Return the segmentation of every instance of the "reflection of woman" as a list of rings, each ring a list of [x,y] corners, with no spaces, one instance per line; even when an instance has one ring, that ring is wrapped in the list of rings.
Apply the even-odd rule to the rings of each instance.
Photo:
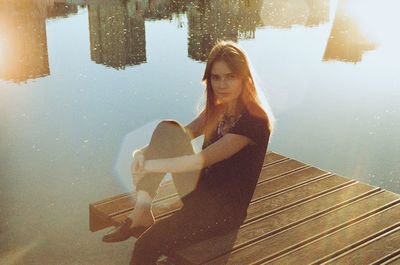
[[[246,211],[253,194],[263,163],[271,130],[270,120],[260,103],[246,57],[240,48],[231,42],[218,42],[209,55],[203,79],[206,86],[206,106],[197,118],[185,127],[175,121],[167,120],[160,122],[154,131],[149,145],[143,149],[135,151],[132,166],[132,172],[136,186],[137,196],[135,209],[121,225],[103,237],[103,241],[110,242],[123,241],[131,236],[138,237],[130,264],[154,264],[160,255],[165,254],[172,250],[182,248],[194,243],[239,227],[246,215]],[[184,206],[174,214],[155,223],[151,208],[151,204],[161,180],[166,172],[171,172],[178,193]],[[204,142],[201,153],[194,153],[190,140],[204,134]]]

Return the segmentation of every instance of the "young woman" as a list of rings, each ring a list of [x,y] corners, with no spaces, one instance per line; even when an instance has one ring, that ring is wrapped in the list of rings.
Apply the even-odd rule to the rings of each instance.
[[[213,236],[237,229],[244,220],[262,167],[271,131],[271,120],[260,103],[246,56],[234,42],[218,42],[213,48],[209,55],[203,79],[206,87],[206,104],[204,109],[195,120],[185,127],[173,120],[167,120],[160,122],[154,131],[149,146],[134,152],[132,166],[132,172],[136,186],[137,196],[135,209],[121,225],[103,237],[103,241],[108,242],[122,241],[132,236],[137,237],[131,261],[131,265],[154,264],[159,256]],[[183,203],[183,207],[172,215],[155,223],[151,208],[151,204],[161,181],[166,172],[171,172],[178,193]],[[204,133],[204,141],[201,152],[195,153],[190,141]]]

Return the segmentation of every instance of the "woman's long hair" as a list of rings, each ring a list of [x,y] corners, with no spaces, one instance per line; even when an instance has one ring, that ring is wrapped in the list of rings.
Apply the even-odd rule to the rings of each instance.
[[[213,66],[216,61],[222,61],[226,63],[232,72],[240,77],[243,81],[243,88],[238,102],[240,105],[239,107],[246,109],[251,115],[266,118],[268,122],[268,130],[272,132],[272,126],[268,114],[264,109],[257,94],[257,92],[253,78],[250,70],[249,63],[245,54],[234,42],[228,41],[218,41],[212,49],[208,57],[204,75],[202,80],[206,87],[205,93],[206,95],[206,103],[202,112],[205,118],[205,129],[204,127],[205,142],[209,142],[211,136],[216,129],[218,123],[218,119],[221,114],[222,109],[222,105],[218,102],[211,85],[211,71]]]

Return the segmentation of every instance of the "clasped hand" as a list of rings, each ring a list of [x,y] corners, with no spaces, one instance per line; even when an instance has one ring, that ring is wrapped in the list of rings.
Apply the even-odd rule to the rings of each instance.
[[[144,169],[144,163],[145,159],[144,154],[140,151],[135,151],[133,155],[133,160],[131,166],[131,172],[133,179],[134,184],[137,185],[137,184],[144,176],[146,172]]]

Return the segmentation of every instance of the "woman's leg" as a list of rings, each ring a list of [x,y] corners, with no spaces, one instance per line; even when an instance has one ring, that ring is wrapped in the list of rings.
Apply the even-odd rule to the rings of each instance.
[[[149,173],[139,180],[136,187],[137,192],[136,202],[134,210],[129,214],[127,219],[118,227],[103,237],[103,241],[108,242],[116,242],[125,240],[131,236],[137,237],[148,227],[152,226],[155,222],[151,209],[151,205],[152,201],[156,195],[159,185],[165,174],[161,173]],[[144,154],[145,159],[160,159],[193,154],[194,152],[190,137],[186,132],[182,125],[175,121],[169,120],[165,120],[158,124],[154,131],[150,142]],[[178,193],[185,204],[184,197],[196,188],[199,172],[187,172],[189,173],[173,174],[174,183]]]
[[[174,157],[178,156],[194,154],[194,150],[192,145],[190,136],[186,132],[183,126],[178,122],[171,120],[164,120],[158,124],[154,131],[149,144],[144,154],[146,159],[157,159]],[[131,226],[144,226],[146,227],[154,224],[154,217],[151,211],[151,203],[157,193],[158,188],[165,174],[161,173],[148,173],[138,183],[136,187],[137,193],[135,209],[131,212],[129,216],[133,221]],[[176,174],[172,174],[173,180],[178,194],[184,203],[184,197],[196,188],[197,183],[200,171],[191,172]]]
[[[183,126],[178,122],[171,120],[167,120],[160,122],[154,131],[150,142],[144,154],[146,160],[151,159],[161,159],[193,154],[195,153],[192,145],[190,136],[186,132]],[[173,180],[179,196],[182,199],[188,194],[195,189],[199,178],[200,171],[194,171],[192,172],[172,174]],[[136,187],[136,191],[144,191],[148,193],[149,197],[153,199],[156,196],[159,185],[165,174],[161,173],[148,173],[139,182]]]

